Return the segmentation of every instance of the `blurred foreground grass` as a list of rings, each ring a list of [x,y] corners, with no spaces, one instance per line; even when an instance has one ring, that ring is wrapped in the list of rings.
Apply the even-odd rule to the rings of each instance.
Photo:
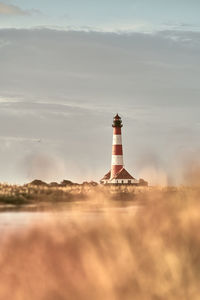
[[[46,225],[38,224],[23,232],[16,232],[0,243],[0,299],[25,300],[70,300],[77,299],[84,300],[88,299],[107,300],[130,300],[134,299],[143,300],[164,300],[169,299],[196,300],[200,299],[200,219],[199,215],[200,207],[200,188],[182,187],[180,188],[158,188],[134,191],[129,191],[143,203],[135,214],[128,213],[124,215],[112,210],[100,219],[92,222],[82,222],[79,218],[75,217],[67,223],[52,217]],[[98,203],[99,207],[104,205],[108,190],[91,190],[91,201]],[[82,205],[84,208],[87,203],[83,201]]]

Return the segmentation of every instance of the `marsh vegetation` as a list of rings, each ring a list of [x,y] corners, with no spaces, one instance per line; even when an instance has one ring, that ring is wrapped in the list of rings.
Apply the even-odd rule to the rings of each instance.
[[[199,234],[200,220],[199,216],[200,204],[200,188],[196,187],[164,188],[155,188],[143,190],[131,190],[127,192],[133,197],[124,202],[115,201],[120,207],[125,203],[134,203],[139,208],[135,211],[127,209],[122,215],[121,210],[113,210],[113,198],[120,195],[123,191],[114,192],[105,188],[96,187],[83,193],[89,197],[79,202],[79,210],[88,209],[92,215],[95,207],[97,212],[106,207],[100,218],[82,219],[75,215],[67,221],[59,217],[53,216],[45,223],[36,223],[24,230],[4,237],[0,246],[0,263],[1,267],[0,278],[0,299],[31,300],[99,299],[113,300],[130,299],[146,300],[161,299],[189,299],[198,300],[200,292],[199,282],[200,278],[200,241]],[[43,191],[39,190],[38,195],[49,192],[48,189]],[[70,207],[72,211],[78,209],[74,204]],[[66,190],[71,195],[78,192]]]

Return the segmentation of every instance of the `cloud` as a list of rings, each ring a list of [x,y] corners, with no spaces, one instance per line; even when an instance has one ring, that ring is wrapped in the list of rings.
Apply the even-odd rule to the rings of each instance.
[[[0,15],[26,15],[30,13],[26,11],[25,11],[18,7],[14,5],[8,4],[7,4],[0,2]]]
[[[1,29],[0,34],[0,41],[7,46],[0,47],[0,124],[0,181],[28,180],[28,172],[20,173],[22,160],[27,157],[38,165],[46,154],[60,159],[65,168],[65,177],[75,181],[94,180],[101,178],[110,166],[110,155],[112,139],[112,130],[111,125],[113,114],[118,111],[123,117],[124,160],[127,168],[136,178],[148,173],[154,182],[158,177],[169,178],[176,162],[182,151],[200,146],[199,138],[200,130],[199,123],[200,95],[199,83],[200,71],[200,33],[168,31],[151,34],[132,33],[126,34],[49,30],[45,29],[27,30]],[[32,159],[34,153],[42,153],[42,158]],[[55,176],[59,176],[59,169],[55,169]],[[31,166],[30,171],[36,175],[35,170]],[[49,160],[44,159],[45,167]],[[47,169],[47,173],[52,175],[51,170]],[[159,157],[158,162],[153,158]],[[166,170],[166,177],[162,171]]]

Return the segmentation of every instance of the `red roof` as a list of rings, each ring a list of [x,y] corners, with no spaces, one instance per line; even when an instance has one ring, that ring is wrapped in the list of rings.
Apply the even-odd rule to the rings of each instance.
[[[131,176],[125,168],[123,168],[112,178],[115,179],[135,179],[135,178]]]
[[[111,175],[111,171],[108,172],[108,173],[104,175],[104,177],[100,180],[109,180]]]
[[[135,178],[131,176],[125,168],[123,168],[111,179],[135,179]],[[104,177],[100,180],[110,180],[111,178],[110,179],[111,175],[111,171],[108,172],[108,173],[104,175]]]

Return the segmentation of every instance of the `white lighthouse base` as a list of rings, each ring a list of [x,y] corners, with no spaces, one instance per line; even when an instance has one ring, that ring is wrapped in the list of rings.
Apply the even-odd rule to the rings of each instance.
[[[133,184],[137,185],[139,182],[135,179],[112,179],[111,181],[110,179],[108,183],[113,184]]]

